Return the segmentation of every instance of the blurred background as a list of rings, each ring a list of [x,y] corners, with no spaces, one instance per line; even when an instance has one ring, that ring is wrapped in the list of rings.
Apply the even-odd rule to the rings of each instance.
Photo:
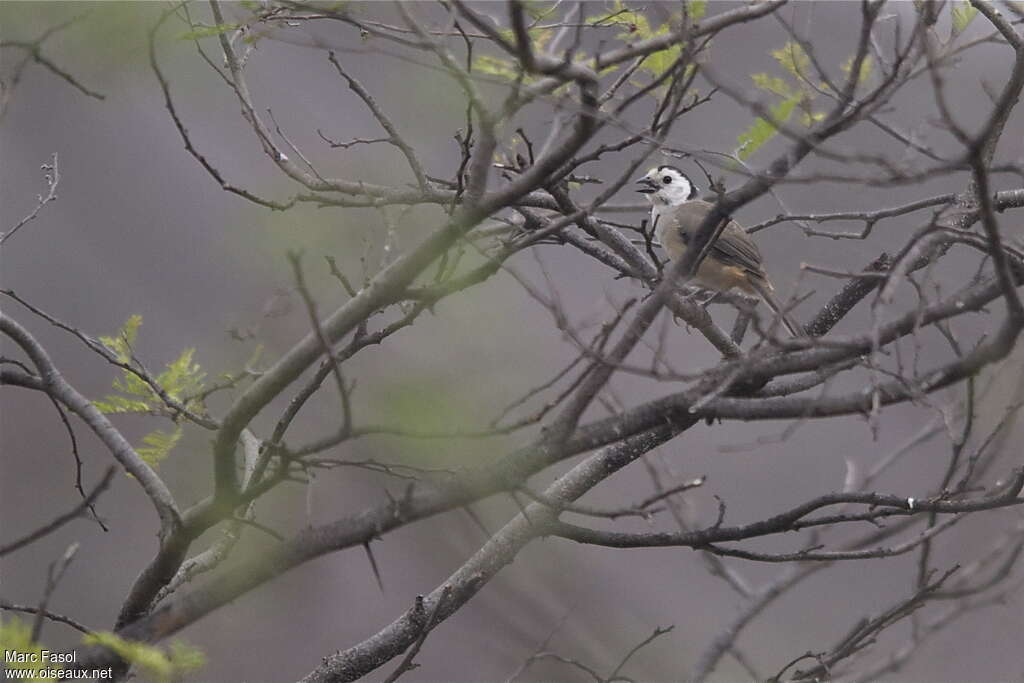
[[[39,166],[59,155],[59,198],[2,248],[2,286],[89,335],[113,334],[132,313],[144,317],[135,352],[154,370],[190,347],[209,378],[272,362],[310,329],[285,254],[302,249],[307,277],[323,314],[347,299],[322,258],[332,255],[355,282],[379,268],[386,226],[378,211],[302,206],[276,213],[224,192],[184,150],[148,61],[147,33],[166,6],[158,3],[2,3],[0,9],[2,40],[30,40],[64,20],[82,18],[45,44],[46,55],[105,100],[89,97],[40,66],[31,64],[12,91],[0,127],[0,229],[6,230],[32,209],[45,186]],[[638,680],[677,680],[736,610],[737,596],[689,550],[608,550],[552,539],[534,542],[471,602],[430,636],[408,681],[503,681],[554,631],[547,648],[606,672],[657,626],[676,626],[633,659],[624,673]],[[441,582],[486,540],[467,513],[455,512],[401,528],[373,545],[385,590],[379,590],[363,550],[348,550],[307,563],[218,610],[178,635],[207,653],[208,665],[195,680],[268,682],[299,679],[329,654],[371,636]],[[477,428],[574,358],[575,349],[511,277],[501,275],[442,303],[408,330],[346,363],[347,378],[357,380],[355,420],[442,430]],[[395,186],[412,181],[400,153],[380,144],[332,150],[317,133],[336,140],[382,135],[373,117],[340,80],[320,46],[359,48],[338,55],[379,101],[434,175],[451,177],[460,157],[454,135],[465,119],[461,93],[444,73],[386,56],[346,25],[310,24],[281,30],[257,43],[246,68],[254,99],[325,175]],[[749,522],[842,487],[851,467],[861,472],[914,437],[963,396],[963,386],[935,394],[932,405],[901,405],[884,412],[876,434],[861,417],[790,423],[726,423],[692,428],[651,457],[676,483],[706,474],[707,484],[686,498],[694,522],[713,523],[719,496],[728,506],[727,524]],[[0,595],[13,602],[34,603],[43,590],[46,567],[74,540],[82,547],[49,606],[96,629],[110,629],[127,589],[156,550],[157,516],[132,479],[119,473],[97,507],[111,531],[82,519],[2,561]],[[805,651],[828,649],[864,615],[874,614],[913,591],[916,554],[841,564],[815,574],[753,621],[737,644],[766,676]],[[195,144],[231,183],[282,202],[297,191],[264,156],[232,93],[201,59],[181,23],[171,20],[160,33],[156,48],[177,108]],[[66,436],[48,400],[33,392],[8,388],[0,393],[0,539],[16,538],[75,503],[74,465]],[[1008,681],[1024,675],[1019,649],[1024,603],[1019,593],[1005,604],[969,614],[925,644],[898,680]],[[283,534],[357,512],[403,490],[405,482],[350,468],[318,473],[309,487],[287,483],[259,504],[258,519]],[[795,224],[778,224],[756,237],[773,278],[788,297],[803,261],[838,270],[859,270],[881,252],[898,248],[926,214],[885,221],[864,241],[807,238]],[[910,186],[870,187],[842,183],[786,184],[741,211],[747,225],[784,212],[870,210],[964,189],[966,173]],[[644,291],[573,250],[549,246],[538,250],[575,322],[607,319],[612,306]],[[489,440],[368,438],[347,443],[328,455],[449,467],[479,465],[530,439],[528,432]],[[768,54],[788,40],[783,28],[769,19],[735,27],[709,50],[715,74],[748,92],[751,72],[778,69]],[[117,372],[73,339],[4,298],[0,305],[41,340],[67,379],[89,398],[105,397]],[[1011,52],[997,45],[980,45],[948,72],[948,91],[963,125],[976,126],[989,111],[985,83],[999,87],[1009,72]],[[855,49],[857,2],[799,3],[783,11],[796,27],[807,28],[825,64],[837,66]],[[678,123],[668,143],[730,152],[754,115],[720,93]],[[210,494],[210,434],[187,426],[182,441],[159,470],[183,506]],[[968,518],[936,543],[933,564],[942,569],[970,560],[1022,521],[1012,508]],[[944,429],[894,466],[877,490],[906,496],[925,496],[940,479],[950,450]],[[927,79],[919,79],[895,98],[885,118],[938,151],[953,153],[955,140],[930,123],[936,116]],[[985,434],[1020,397],[1020,356],[982,378],[977,434]],[[650,479],[639,462],[587,496],[586,503],[622,506],[650,495]],[[670,325],[669,357],[680,370],[708,367],[718,360],[713,348],[682,326]],[[305,443],[332,432],[340,414],[332,389],[301,413],[290,440]],[[443,214],[434,206],[391,210],[399,251],[429,234]],[[674,389],[626,375],[614,377],[611,387],[628,407]],[[88,431],[77,427],[88,489],[112,459]],[[834,141],[840,148],[885,154],[893,144],[876,130],[862,126]],[[806,276],[799,287],[815,293],[797,311],[805,321],[838,287],[837,280]],[[519,510],[506,496],[473,507],[492,533]],[[1012,116],[996,160],[1019,161],[1024,153],[1024,120]],[[528,107],[520,123],[536,141],[547,135],[555,102]],[[533,664],[522,680],[588,680],[570,666]],[[932,277],[968,278],[978,261],[970,256],[948,258]],[[635,152],[623,152],[587,166],[593,176],[613,179]],[[994,324],[989,317],[975,316],[953,323],[967,345]],[[75,631],[50,623],[42,639],[50,648],[70,648],[79,640]],[[731,562],[754,586],[777,575],[779,566]],[[161,424],[150,417],[114,418],[134,441]],[[249,529],[232,563],[259,552],[275,541]],[[743,680],[743,670],[727,657],[712,680]],[[948,356],[937,338],[921,350],[924,367]],[[752,548],[776,551],[799,548],[799,538],[751,543]],[[863,305],[836,331],[854,333],[870,320]],[[266,436],[291,391],[254,424]],[[889,630],[875,651],[908,638],[910,623]],[[786,142],[776,138],[749,161],[764,165]],[[522,253],[511,264],[536,279],[539,262]],[[1017,426],[1004,436],[1008,458],[1016,455],[1023,434]],[[654,157],[702,179],[701,170],[685,161]],[[909,20],[913,5],[895,2],[885,12]],[[1006,233],[1020,237],[1019,215],[1002,217]],[[836,171],[829,163],[811,160],[799,172]],[[732,325],[733,309],[713,306],[721,326]],[[390,7],[365,6],[367,16],[394,18]],[[9,69],[21,55],[4,49],[0,69]],[[539,475],[535,489],[572,464]],[[216,415],[228,398],[215,395],[208,404]],[[1015,187],[1013,178],[996,176],[997,190]],[[638,203],[628,187],[613,203]],[[594,144],[623,137],[611,127]],[[615,527],[643,529],[645,522],[618,521]],[[220,55],[213,38],[203,40],[211,55]],[[639,224],[644,212],[615,218]],[[734,6],[712,2],[709,14]],[[979,20],[965,38],[985,32]],[[652,524],[673,528],[664,514]],[[4,339],[3,355],[18,355]]]

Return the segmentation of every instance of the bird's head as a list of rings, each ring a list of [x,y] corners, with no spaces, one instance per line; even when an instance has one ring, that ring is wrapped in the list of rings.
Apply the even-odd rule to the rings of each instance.
[[[697,189],[685,173],[677,168],[667,165],[663,165],[652,169],[637,181],[638,186],[637,191],[646,195],[651,204],[675,206],[695,198],[697,194]]]

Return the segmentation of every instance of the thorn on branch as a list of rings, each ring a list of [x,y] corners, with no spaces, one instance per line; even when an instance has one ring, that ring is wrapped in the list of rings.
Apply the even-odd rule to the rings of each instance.
[[[394,672],[386,678],[384,683],[392,683],[404,673],[417,667],[413,660],[420,651],[424,642],[433,628],[438,622],[442,608],[452,592],[451,584],[446,584],[428,616],[424,620],[425,612],[425,601],[422,595],[417,595],[411,616],[413,623],[422,622],[420,634]]]
[[[368,559],[377,584],[381,594],[385,593],[384,585],[382,580],[382,576],[377,562],[369,541],[362,544]]]

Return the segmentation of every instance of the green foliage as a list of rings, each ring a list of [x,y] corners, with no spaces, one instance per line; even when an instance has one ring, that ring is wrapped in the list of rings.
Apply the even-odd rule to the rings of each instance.
[[[800,81],[806,80],[808,76],[810,64],[810,59],[803,47],[800,44],[793,41],[788,41],[783,47],[771,52],[771,56],[788,72]]]
[[[802,100],[803,94],[799,92],[770,107],[771,121],[759,116],[749,128],[738,136],[738,155],[741,160],[746,160],[777,133],[777,126],[785,123],[789,120],[796,105]]]
[[[38,673],[45,669],[61,669],[59,665],[51,662],[43,661],[41,654],[43,648],[31,640],[31,627],[15,617],[6,620],[0,619],[0,651],[5,653],[5,661],[4,666],[7,671],[15,671],[34,672],[30,674],[26,673],[24,680],[35,680]],[[22,662],[14,661],[7,661],[7,653],[15,653],[25,657],[13,657],[17,659],[26,659]]]
[[[858,74],[857,83],[861,84],[867,81],[871,74],[873,69],[873,61],[872,57],[868,55],[862,61],[860,68],[860,73]],[[855,56],[853,54],[840,65],[841,70],[849,75],[853,67],[853,63]]]
[[[492,55],[480,55],[473,60],[472,67],[473,71],[508,81],[513,81],[520,78],[520,71],[517,64],[514,60]],[[542,28],[528,29],[534,50],[538,51],[543,50],[545,46],[555,35],[554,29]],[[516,39],[514,33],[510,30],[499,31],[508,42],[515,43]],[[533,75],[527,74],[522,76],[522,82],[527,84],[535,81],[537,77]],[[584,56],[576,59],[576,63],[590,66],[591,58]],[[619,69],[619,65],[610,65],[601,70],[602,75]],[[558,88],[566,88],[568,84],[564,84]]]
[[[808,127],[824,119],[826,115],[824,112],[814,112],[807,110],[801,112],[800,121],[803,126]]]
[[[181,438],[183,431],[181,426],[176,426],[174,430],[170,432],[158,429],[144,436],[142,440],[144,446],[138,447],[136,451],[140,457],[152,467],[156,468],[162,460],[166,458]]]
[[[952,36],[957,36],[965,30],[973,20],[979,11],[968,2],[964,1],[962,2],[954,2],[951,9],[952,27]]]
[[[167,412],[163,402],[150,386],[134,373],[124,370],[121,376],[113,381],[112,388],[119,393],[109,395],[94,404],[98,409],[107,414],[136,413],[153,413],[162,414]],[[195,348],[187,348],[158,375],[153,380],[171,397],[183,403],[190,409],[202,409],[197,396],[202,390],[205,373],[198,364],[193,362]],[[141,315],[131,315],[116,336],[101,336],[100,340],[116,357],[119,362],[129,365],[134,357],[132,352],[142,321]]]
[[[102,400],[94,400],[94,404],[102,413],[109,414],[140,414],[149,412],[150,408],[150,403],[145,400],[137,400],[119,395],[109,394]],[[120,380],[115,379],[113,383],[114,388],[121,390]]]
[[[101,400],[94,401],[94,405],[102,412],[108,414],[149,414],[175,416],[149,384],[132,372],[123,369],[121,376],[113,379],[112,386],[116,393],[109,394]],[[193,360],[195,349],[187,348],[158,375],[154,378],[154,382],[168,395],[192,411],[204,412],[200,396],[203,389],[206,373]],[[173,431],[156,430],[146,435],[137,451],[146,462],[155,467],[166,458],[182,436],[182,428],[176,425]],[[142,321],[141,315],[131,315],[115,336],[104,336],[99,339],[116,357],[119,362],[129,364],[133,362],[133,349]]]
[[[666,22],[657,31],[653,30],[645,15],[639,12],[630,11],[620,15],[627,18],[628,24],[627,30],[618,34],[617,39],[629,42],[637,42],[669,34],[671,22]],[[657,52],[651,53],[641,65],[640,70],[649,72],[655,78],[660,76],[672,66],[678,60],[682,53],[682,43],[677,43]],[[689,2],[688,8],[690,19],[696,21],[703,17],[706,11],[706,2],[702,1]],[[605,16],[609,18],[621,13],[625,8],[621,0],[616,0],[612,12]]]
[[[508,80],[514,80],[518,73],[511,60],[497,57],[490,55],[481,55],[474,59],[472,65],[473,71]]]
[[[667,35],[681,19],[680,13],[676,13],[671,21],[665,23],[655,30],[642,12],[630,9],[620,0],[615,0],[611,8],[595,15],[590,15],[586,20],[590,26],[607,25],[621,25],[624,30],[616,35],[616,39],[630,44]],[[647,56],[639,68],[639,72],[645,72],[656,78],[661,76],[678,61],[682,53],[683,43],[677,42]],[[512,59],[491,55],[480,55],[473,60],[473,71],[506,80],[514,80],[520,75]],[[525,7],[528,14],[536,21],[542,20],[556,8],[559,3],[543,2],[528,2]],[[535,27],[528,30],[536,50],[542,50],[555,34],[555,29]],[[707,8],[707,0],[692,0],[686,5],[690,22],[697,22],[705,16]],[[500,30],[503,37],[510,42],[516,41],[511,29]],[[591,58],[585,55],[577,58],[577,62],[590,66]],[[605,67],[601,74],[617,70],[619,65]],[[529,82],[532,78],[526,77],[524,81]],[[692,70],[693,66],[689,64],[688,69]]]
[[[750,75],[755,87],[779,99],[770,108],[770,117],[759,117],[737,137],[738,155],[741,160],[747,159],[777,134],[779,126],[789,121],[798,105],[801,111],[799,121],[802,126],[809,127],[825,118],[825,113],[814,111],[813,105],[821,90],[828,90],[826,82],[815,86],[811,81],[811,59],[802,46],[794,41],[789,41],[780,48],[771,51],[771,55],[785,73],[784,77],[761,73]],[[862,83],[870,78],[873,68],[873,60],[866,56],[859,68],[858,83]],[[842,71],[848,75],[853,68],[854,57],[850,56],[839,66]]]
[[[801,121],[806,127],[821,117],[810,109],[816,93],[808,81],[809,57],[799,43],[789,41],[779,49],[773,50],[770,54],[786,73],[787,77],[772,76],[766,73],[757,73],[750,75],[755,87],[781,99],[770,107],[770,117],[757,117],[752,124],[737,137],[737,154],[741,160],[746,160],[777,134],[779,126],[790,120],[796,107],[800,105],[804,109]]]
[[[178,36],[179,40],[198,40],[204,38],[218,36],[238,29],[241,26],[237,24],[220,24],[207,27],[200,27],[182,34]]]
[[[539,21],[553,12],[558,6],[559,2],[544,2],[540,0],[526,0],[523,4],[526,13],[533,19]]]
[[[774,77],[764,73],[754,73],[751,77],[756,87],[784,98],[790,97],[794,94],[793,89],[785,80],[779,77]]]
[[[157,377],[158,384],[166,390],[174,399],[182,400],[202,390],[205,373],[197,363],[193,363],[195,348],[187,348],[180,354],[178,358],[167,365],[165,370]]]
[[[653,53],[645,60],[641,66],[641,70],[649,71],[652,75],[656,77],[660,76],[675,64],[681,55],[681,46],[674,45],[666,49]]]
[[[490,55],[481,55],[472,62],[473,70],[475,71],[507,80],[515,80],[519,74],[516,64],[512,60]],[[553,37],[555,33],[554,29],[536,28],[527,30],[535,50],[542,50]],[[509,43],[516,43],[515,33],[510,29],[498,31]],[[524,82],[529,82],[533,78],[529,76],[524,78]]]
[[[138,330],[142,323],[142,315],[132,314],[118,332],[116,337],[100,336],[100,342],[115,354],[120,362],[126,363],[130,361],[132,356],[132,349],[138,334]]]
[[[181,680],[183,676],[205,666],[205,657],[200,650],[179,642],[171,643],[168,653],[157,647],[123,639],[110,632],[97,632],[83,637],[83,644],[107,647],[138,670],[141,674],[153,683],[170,683]]]

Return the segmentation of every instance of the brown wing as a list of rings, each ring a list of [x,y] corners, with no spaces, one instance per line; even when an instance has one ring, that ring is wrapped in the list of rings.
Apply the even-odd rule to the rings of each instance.
[[[712,247],[710,256],[726,265],[739,267],[763,277],[762,258],[756,244],[741,226],[734,221],[730,221]],[[714,205],[704,201],[697,200],[685,203],[678,208],[675,215],[677,228],[684,244],[688,244],[696,230]]]

